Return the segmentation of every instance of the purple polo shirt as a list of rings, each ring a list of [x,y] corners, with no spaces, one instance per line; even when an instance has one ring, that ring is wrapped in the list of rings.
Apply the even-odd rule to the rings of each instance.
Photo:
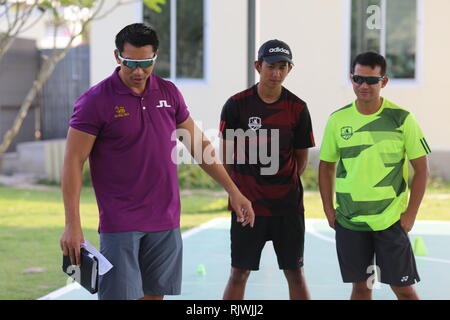
[[[172,149],[176,147],[176,141],[171,139],[177,125],[188,119],[189,112],[181,94],[174,84],[155,75],[150,76],[143,94],[139,95],[124,85],[118,76],[119,67],[113,74],[84,93],[76,102],[70,122],[71,127],[97,137],[89,157],[92,180],[99,209],[100,218],[99,233],[135,231],[150,232],[179,228],[180,223],[180,200],[176,165],[171,158]]]

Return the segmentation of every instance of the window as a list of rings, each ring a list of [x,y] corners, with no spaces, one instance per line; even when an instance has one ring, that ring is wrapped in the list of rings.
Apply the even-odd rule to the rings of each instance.
[[[172,79],[203,79],[205,74],[204,67],[204,0],[167,0],[165,4],[161,6],[162,12],[158,13],[148,9],[144,4],[144,21],[152,26],[157,30],[160,41],[159,51],[157,64],[154,72],[162,77]]]
[[[397,0],[393,1],[381,0],[352,0],[351,9],[351,62],[357,54],[366,51],[375,51],[385,56],[388,64],[387,76],[391,78],[402,79],[415,79],[417,74],[417,54],[416,50],[417,46],[417,0]]]

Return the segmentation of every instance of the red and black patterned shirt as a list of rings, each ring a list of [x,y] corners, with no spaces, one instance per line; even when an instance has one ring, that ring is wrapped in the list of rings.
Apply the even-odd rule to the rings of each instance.
[[[241,191],[252,203],[256,216],[272,216],[302,214],[304,210],[303,201],[303,188],[298,173],[298,167],[294,150],[310,148],[315,146],[310,115],[306,103],[284,87],[278,101],[269,104],[264,102],[257,93],[257,85],[250,88],[231,97],[225,104],[221,113],[220,131],[223,137],[228,143],[233,142],[233,150],[234,156],[231,165],[232,170],[231,177]],[[239,131],[244,138],[237,138]],[[233,210],[230,205],[228,210]]]

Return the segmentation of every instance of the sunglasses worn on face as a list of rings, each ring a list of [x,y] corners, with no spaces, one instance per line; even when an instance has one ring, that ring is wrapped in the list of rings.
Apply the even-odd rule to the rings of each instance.
[[[369,85],[373,85],[384,79],[384,77],[367,77],[356,75],[352,75],[352,77],[353,81],[359,85],[363,84],[365,82]]]
[[[122,63],[126,66],[133,69],[139,67],[145,69],[143,68],[147,68],[153,65],[154,61],[158,58],[157,57],[156,53],[154,57],[149,59],[139,60],[126,59],[121,56],[119,52],[118,56]]]

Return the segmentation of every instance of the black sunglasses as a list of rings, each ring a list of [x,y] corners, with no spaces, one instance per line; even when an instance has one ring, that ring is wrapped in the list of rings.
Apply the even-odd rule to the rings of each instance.
[[[373,85],[384,79],[384,77],[367,77],[356,75],[352,75],[352,77],[353,81],[359,85],[363,84],[365,82],[369,85]]]

